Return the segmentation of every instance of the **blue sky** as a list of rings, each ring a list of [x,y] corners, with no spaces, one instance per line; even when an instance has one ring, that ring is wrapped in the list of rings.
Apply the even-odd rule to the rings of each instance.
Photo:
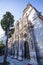
[[[41,11],[43,16],[43,0],[0,0],[0,19],[1,21],[2,17],[6,12],[6,11],[10,11],[14,16],[15,21],[16,20],[19,19],[22,15],[24,9],[28,3],[31,3],[40,13]],[[0,28],[1,32],[0,30],[0,35],[3,33],[2,28],[1,30],[1,26]]]
[[[15,19],[16,20],[20,18],[22,14],[24,9],[28,3],[31,3],[36,9],[40,11],[43,12],[43,0],[0,0],[0,20],[2,18],[3,14],[5,14],[6,11],[9,11],[14,15]],[[42,14],[43,14],[43,13],[42,13]]]

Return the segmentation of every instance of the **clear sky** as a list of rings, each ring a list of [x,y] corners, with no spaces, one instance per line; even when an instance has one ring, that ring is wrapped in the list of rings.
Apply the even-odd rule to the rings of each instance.
[[[0,0],[0,19],[1,21],[2,17],[6,12],[6,11],[10,11],[14,16],[15,21],[16,20],[19,19],[22,15],[24,9],[28,3],[31,3],[40,13],[41,11],[43,16],[43,0]],[[1,25],[0,27],[0,36],[3,32],[1,28]]]

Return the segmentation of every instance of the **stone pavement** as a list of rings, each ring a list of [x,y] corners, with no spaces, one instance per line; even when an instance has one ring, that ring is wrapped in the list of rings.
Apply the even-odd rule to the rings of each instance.
[[[31,60],[27,59],[23,59],[22,61],[14,58],[13,56],[13,59],[10,55],[9,57],[8,55],[7,60],[8,61],[10,62],[10,65],[29,65],[27,64],[31,63],[31,65],[38,65],[36,60],[32,59]],[[0,63],[2,63],[4,58],[4,56],[1,57],[0,55]]]
[[[0,56],[0,63],[2,63],[4,58],[4,56]]]
[[[11,65],[28,65],[28,63],[31,63],[31,65],[38,65],[37,62],[32,59],[30,62],[28,58],[28,60],[26,59],[25,61],[25,59],[22,61],[20,61],[16,59],[9,57],[8,57],[7,61],[9,61]]]

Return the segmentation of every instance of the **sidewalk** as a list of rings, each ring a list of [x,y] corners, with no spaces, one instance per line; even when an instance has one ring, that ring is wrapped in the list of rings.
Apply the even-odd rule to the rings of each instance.
[[[10,64],[11,65],[28,65],[30,63],[33,65],[38,65],[36,61],[37,60],[31,59],[32,60],[27,59],[23,59],[23,61],[21,61],[11,57],[12,56],[8,56],[7,59],[8,62],[9,60]],[[0,63],[4,62],[3,61],[4,56],[0,56]]]
[[[0,63],[3,63],[4,56],[0,56]]]
[[[30,62],[29,59],[28,59],[21,61],[18,60],[13,58],[13,59],[10,57],[9,56],[7,61],[9,61],[11,65],[28,65],[28,63],[31,63],[33,65],[38,65],[37,62],[32,59]]]
[[[16,59],[13,59],[10,57],[9,56],[7,61],[9,61],[11,65],[27,65],[27,61],[28,63],[29,61],[28,59],[25,63],[25,61],[20,61]]]

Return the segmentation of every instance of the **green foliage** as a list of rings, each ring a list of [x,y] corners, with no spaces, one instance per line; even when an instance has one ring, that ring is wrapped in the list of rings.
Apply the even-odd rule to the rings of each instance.
[[[0,44],[0,50],[4,48],[5,47],[3,43],[1,46]]]
[[[4,46],[3,41],[0,41],[0,49],[2,47],[3,49]]]
[[[4,31],[8,30],[11,25],[12,27],[12,25],[14,22],[14,17],[10,12],[6,12],[5,16],[4,14],[2,20],[1,21],[1,25]]]
[[[8,40],[9,36],[8,38],[9,34],[10,30],[9,32],[10,26],[11,28],[13,24],[14,26],[14,17],[10,12],[6,12],[5,16],[4,14],[2,19],[1,22],[2,29],[5,31],[5,35],[7,35],[6,46],[5,53],[6,51],[5,55],[4,60],[5,63],[7,59],[7,51],[6,52],[7,49]],[[12,30],[11,29],[11,31],[12,31]],[[10,34],[11,34],[11,33],[10,32]]]
[[[5,46],[3,43],[3,41],[0,41],[0,54],[1,52]]]

